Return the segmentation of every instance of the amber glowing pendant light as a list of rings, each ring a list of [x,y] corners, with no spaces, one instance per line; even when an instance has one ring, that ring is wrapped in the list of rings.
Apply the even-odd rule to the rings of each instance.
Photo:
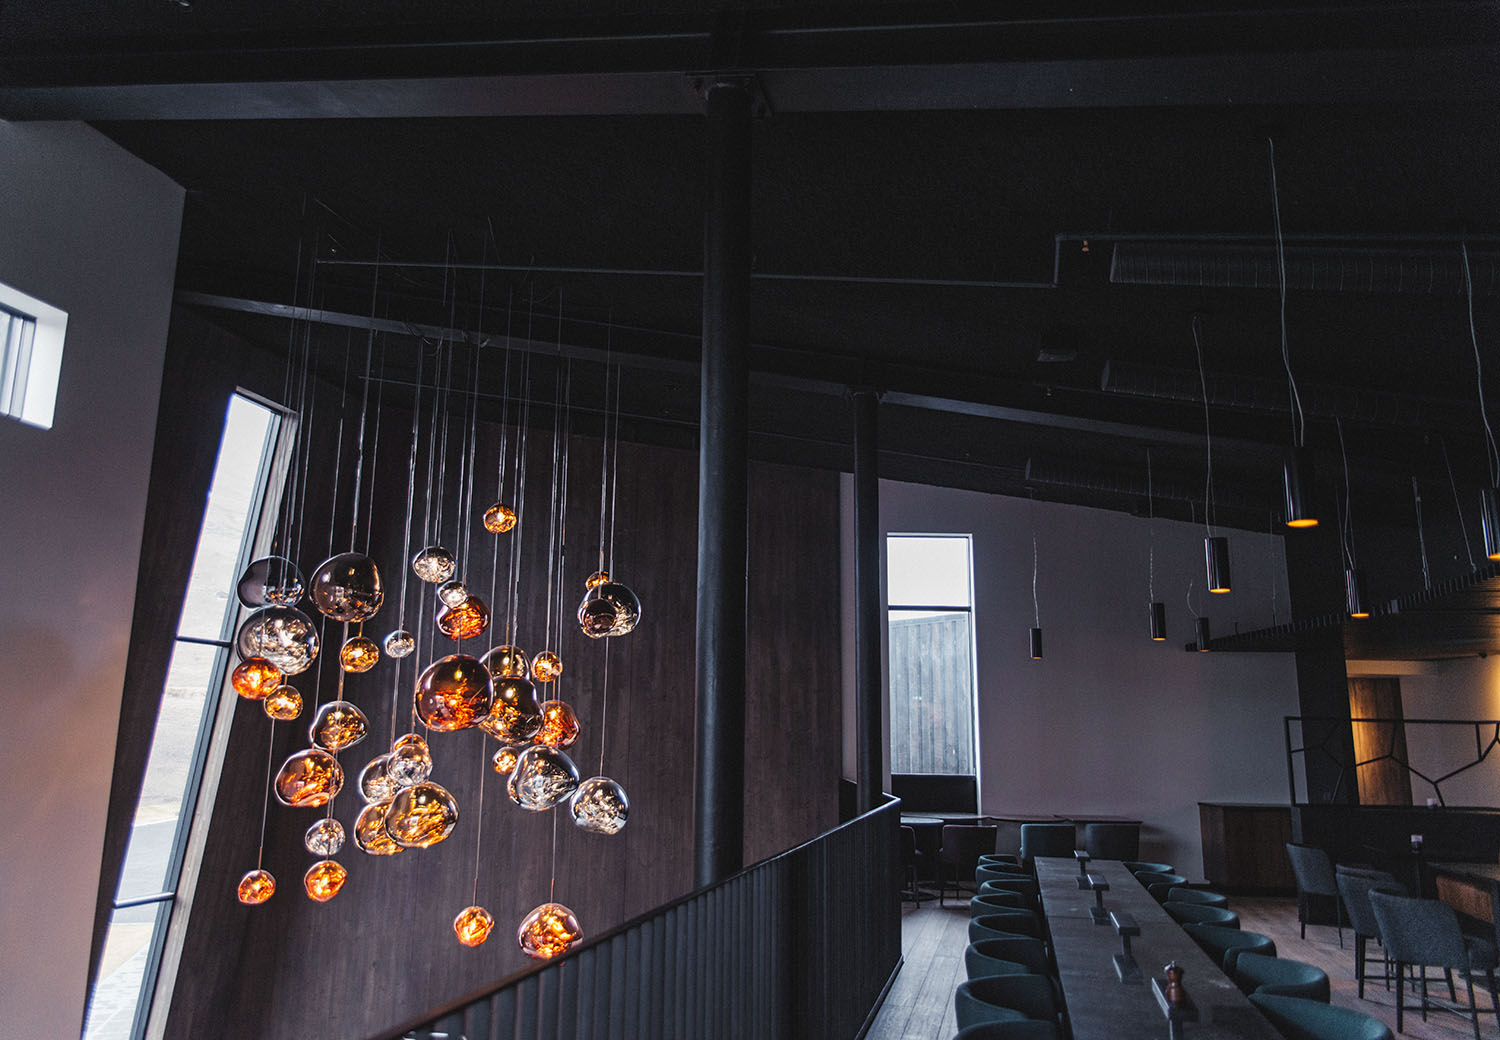
[[[518,930],[518,943],[525,954],[538,959],[548,959],[558,956],[582,939],[583,933],[577,918],[569,908],[560,903],[548,902],[537,907],[524,918]]]

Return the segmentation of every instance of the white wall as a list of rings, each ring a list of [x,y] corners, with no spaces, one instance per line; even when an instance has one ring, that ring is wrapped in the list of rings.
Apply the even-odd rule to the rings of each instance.
[[[1230,535],[1234,592],[1216,596],[1204,591],[1203,527],[979,493],[881,481],[881,521],[886,533],[945,532],[973,534],[982,812],[1096,812],[1142,818],[1142,858],[1169,860],[1194,879],[1203,877],[1197,801],[1287,802],[1282,716],[1297,713],[1295,666],[1290,654],[1197,654],[1182,650],[1195,636],[1185,597],[1192,580],[1195,610],[1208,613],[1215,635],[1264,626],[1276,622],[1289,619],[1280,538],[1227,531]],[[1156,596],[1167,605],[1169,641],[1149,641],[1148,554],[1154,529]],[[1036,529],[1044,660],[1030,660],[1027,639],[1033,620],[1031,530]]]
[[[1500,720],[1500,656],[1426,663],[1417,674],[1401,674],[1402,713],[1405,718]],[[1410,766],[1429,776],[1440,776],[1472,762],[1480,748],[1496,737],[1496,726],[1482,727],[1480,744],[1476,745],[1474,728],[1425,726],[1410,721],[1405,728]],[[1446,804],[1454,806],[1500,806],[1500,748],[1494,748],[1484,762],[1442,783]],[[1432,787],[1413,776],[1412,791],[1414,804],[1421,805],[1435,793]]]
[[[90,940],[141,538],[183,198],[179,187],[84,124],[0,124],[0,197],[5,200],[0,246],[0,281],[69,313],[54,426],[46,431],[0,417],[0,546],[0,705],[5,717],[6,830],[0,851],[0,1036],[75,1038],[82,1028]]]

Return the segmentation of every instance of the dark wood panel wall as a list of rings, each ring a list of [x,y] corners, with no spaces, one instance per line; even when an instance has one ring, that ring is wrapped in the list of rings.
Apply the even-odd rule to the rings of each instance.
[[[1400,681],[1398,677],[1370,677],[1348,679],[1350,713],[1353,718],[1376,718],[1397,720],[1392,722],[1352,722],[1355,762],[1368,763],[1356,769],[1359,803],[1363,805],[1412,805],[1411,777],[1406,764],[1409,760],[1402,711]]]
[[[621,444],[614,574],[640,595],[644,617],[634,634],[609,641],[608,724],[602,725],[605,642],[584,638],[573,618],[587,576],[597,566],[599,441],[576,435],[571,442],[561,626],[552,641],[566,663],[560,691],[583,720],[583,734],[571,752],[584,777],[598,773],[602,740],[605,773],[622,782],[632,800],[630,823],[617,837],[587,834],[553,813],[531,814],[510,803],[486,762],[496,743],[477,731],[431,735],[435,779],[455,794],[462,820],[446,843],[385,858],[368,857],[349,844],[336,858],[351,872],[344,892],[327,904],[314,904],[301,893],[301,873],[316,859],[302,848],[302,833],[322,812],[272,806],[266,831],[266,866],[278,877],[278,894],[265,906],[246,909],[234,899],[234,884],[255,862],[270,723],[253,703],[238,705],[167,1029],[167,1037],[364,1037],[525,967],[514,937],[521,916],[549,897],[556,842],[556,898],[576,910],[586,931],[596,934],[687,891],[691,884],[696,466],[692,453]],[[747,714],[747,863],[793,845],[837,823],[840,708],[837,473],[757,464],[751,470],[749,704]],[[388,601],[365,632],[379,641],[396,623],[401,568],[411,556],[403,545],[410,415],[385,403],[380,434],[371,551],[383,569]],[[533,653],[544,644],[552,441],[550,416],[537,409],[530,437],[516,644]],[[348,780],[333,813],[349,831],[362,804],[353,784],[360,768],[389,744],[393,694],[404,732],[416,667],[409,657],[397,676],[391,660],[346,681],[345,692],[371,719],[372,737],[341,755]],[[472,543],[463,577],[488,600],[495,541],[478,520],[493,497],[499,425],[483,423],[479,435],[479,484],[466,517]],[[323,558],[333,473],[327,464],[313,475],[301,566],[308,572]],[[485,946],[466,950],[453,937],[451,919],[472,900],[478,839],[478,901],[496,915],[496,931]],[[432,660],[432,589],[409,581],[406,628],[421,632],[421,663]],[[346,411],[335,548],[347,545],[354,414]],[[458,451],[450,445],[441,542],[457,551]],[[341,626],[326,624],[320,698],[332,698]],[[311,707],[299,721],[276,726],[275,760],[306,744]],[[330,461],[339,435],[331,407],[313,422],[319,457]],[[504,638],[503,593],[490,632],[462,647],[476,656]],[[425,458],[419,461],[415,532],[422,525]],[[310,706],[316,685],[307,673],[296,681]],[[503,586],[510,569],[502,546],[497,571]],[[438,632],[437,656],[455,648]]]

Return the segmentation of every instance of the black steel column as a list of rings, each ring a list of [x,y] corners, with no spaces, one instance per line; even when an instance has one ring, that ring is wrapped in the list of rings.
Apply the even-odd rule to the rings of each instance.
[[[747,363],[750,275],[750,168],[751,92],[748,80],[711,81],[707,89],[707,156],[700,437],[697,615],[697,740],[695,770],[695,886],[708,886],[743,867],[744,735],[747,642]]]
[[[854,434],[855,642],[855,714],[857,761],[857,811],[862,814],[874,808],[881,800],[884,776],[884,742],[882,738],[882,709],[883,615],[880,582],[881,527],[879,519],[877,393],[860,389],[852,393]]]

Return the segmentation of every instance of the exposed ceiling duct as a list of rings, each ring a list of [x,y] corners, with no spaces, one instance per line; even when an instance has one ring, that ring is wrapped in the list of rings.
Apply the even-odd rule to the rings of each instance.
[[[1026,461],[1025,479],[1028,483],[1146,498],[1148,493],[1144,455],[1139,474],[1123,472],[1117,467],[1106,470],[1082,467],[1074,463],[1062,463],[1033,456]],[[1216,480],[1213,494],[1215,510],[1244,511],[1263,516],[1272,505],[1269,499],[1252,497],[1222,485]],[[1158,478],[1151,482],[1150,493],[1155,500],[1194,503],[1201,512],[1204,490],[1201,482],[1190,485]]]
[[[1298,386],[1303,412],[1310,418],[1347,421],[1385,426],[1471,433],[1479,421],[1476,414],[1449,401],[1411,395],[1315,384]],[[1201,405],[1204,395],[1198,372],[1157,367],[1110,360],[1103,365],[1100,386],[1103,391],[1159,400]],[[1253,412],[1286,413],[1289,407],[1286,379],[1219,374],[1206,376],[1207,393],[1210,406]]]
[[[1377,294],[1462,295],[1465,291],[1462,254],[1457,242],[1450,245],[1427,245],[1409,248],[1382,248],[1377,246],[1288,244],[1284,249],[1288,289]],[[1167,239],[1116,242],[1111,259],[1110,281],[1117,284],[1275,290],[1279,285],[1274,244],[1264,240],[1209,242]],[[1500,295],[1500,256],[1492,252],[1479,253],[1470,248],[1469,265],[1475,294]]]

